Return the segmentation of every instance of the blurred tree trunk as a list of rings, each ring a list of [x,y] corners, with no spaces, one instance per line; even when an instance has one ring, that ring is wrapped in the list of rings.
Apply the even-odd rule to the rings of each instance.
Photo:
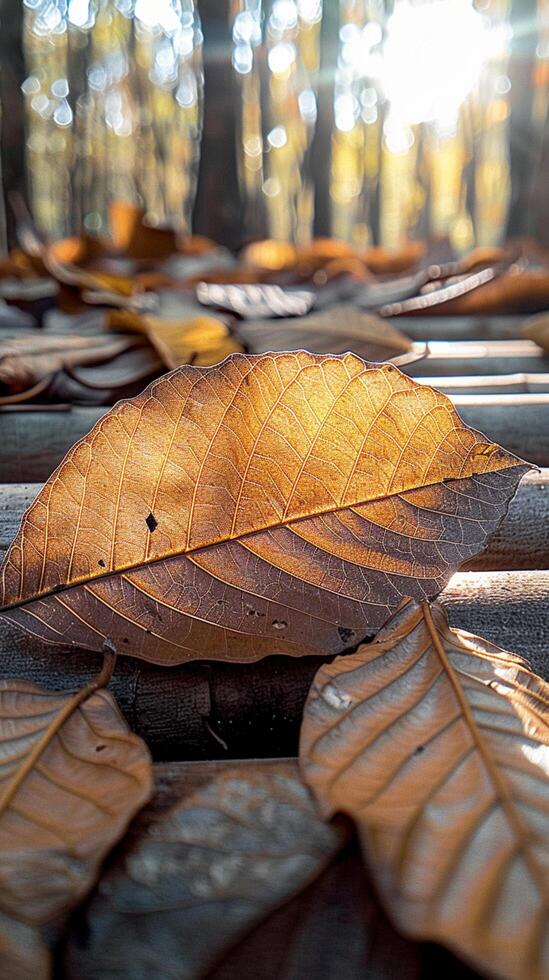
[[[513,31],[509,72],[511,84],[510,99],[511,112],[510,123],[510,151],[511,195],[506,237],[516,237],[531,233],[533,205],[532,194],[535,176],[540,160],[540,141],[533,122],[532,113],[532,99],[533,93],[532,80],[538,34],[537,29],[537,0],[511,0],[511,26]]]
[[[1,108],[0,155],[0,166],[8,243],[12,244],[15,239],[15,228],[11,210],[6,203],[8,193],[19,192],[27,202],[28,196],[25,156],[26,140],[25,136],[24,101],[21,85],[25,78],[25,69],[22,43],[23,25],[23,0],[0,0],[0,104]],[[3,218],[0,212],[0,223]]]
[[[237,248],[243,243],[245,230],[242,226],[240,198],[236,167],[237,97],[231,62],[231,38],[229,20],[229,4],[224,0],[198,0],[198,10],[201,18],[204,37],[203,55],[204,63],[204,120],[197,193],[193,219],[194,233],[205,235],[230,248]]]

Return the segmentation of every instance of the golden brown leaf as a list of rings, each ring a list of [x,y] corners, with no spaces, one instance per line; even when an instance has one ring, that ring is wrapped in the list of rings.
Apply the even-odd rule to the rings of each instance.
[[[298,655],[338,652],[378,629],[406,594],[419,599],[436,595],[460,565],[478,551],[499,522],[527,465],[463,425],[448,397],[401,374],[393,365],[370,365],[353,355],[327,356],[298,352],[257,356],[233,355],[213,368],[184,367],[156,381],[137,398],[117,405],[70,451],[27,512],[1,570],[3,615],[41,638],[100,650],[107,636],[120,651],[163,664],[198,657],[247,661],[276,652]]]
[[[112,201],[109,210],[109,216],[111,232],[114,247],[127,257],[139,260],[162,260],[177,252],[177,239],[174,230],[169,228],[157,228],[144,223],[145,211],[131,202],[122,200]]]
[[[406,934],[447,944],[492,976],[541,980],[549,975],[549,685],[531,672],[524,661],[473,635],[450,629],[442,608],[408,601],[369,645],[320,669],[314,681],[305,710],[300,751],[303,771],[326,816],[342,810],[356,821],[363,846],[388,909]]]
[[[124,831],[133,814],[147,801],[151,791],[151,762],[144,742],[129,731],[110,693],[100,689],[65,718],[76,696],[47,690],[27,681],[0,681],[0,742],[2,750],[0,773],[0,911],[29,924],[42,925],[56,921],[90,889],[101,861]]]
[[[144,980],[149,976],[199,978],[259,920],[310,883],[323,870],[347,838],[345,829],[323,823],[309,794],[292,765],[282,763],[265,769],[251,765],[246,773],[231,769],[193,794],[144,831],[104,877],[86,910],[86,944],[79,949],[77,936],[71,944],[68,959],[70,975],[85,980],[113,976]]]
[[[243,349],[222,321],[210,316],[197,316],[184,320],[171,320],[156,316],[139,314],[128,311],[112,311],[108,317],[108,325],[116,330],[124,329],[145,336],[157,353],[167,369],[171,370],[183,364],[193,364],[201,366],[212,365],[222,360],[230,354]]]

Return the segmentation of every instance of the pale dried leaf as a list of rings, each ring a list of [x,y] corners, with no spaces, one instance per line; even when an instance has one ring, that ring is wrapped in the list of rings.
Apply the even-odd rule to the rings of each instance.
[[[230,284],[201,282],[196,285],[196,298],[203,304],[235,313],[245,318],[302,316],[310,310],[314,302],[315,294],[309,290],[288,289],[277,285],[264,284],[228,283]]]
[[[100,689],[77,707],[56,732],[52,729],[74,696],[47,690],[26,681],[0,681],[0,913],[32,926],[58,925],[93,885],[102,860],[123,833],[136,811],[146,802],[151,792],[152,770],[148,751],[143,741],[130,732],[109,692]],[[36,759],[33,754],[44,737],[47,743]],[[22,772],[25,778],[18,784]]]
[[[135,346],[136,341],[126,337],[57,335],[49,333],[36,332],[32,335],[27,334],[21,337],[6,340],[0,343],[0,386],[16,392],[25,390],[62,369],[107,362]]]
[[[367,856],[386,906],[399,926],[411,936],[445,943],[492,976],[541,980],[549,975],[549,687],[520,659],[477,637],[449,628],[443,608],[407,602],[369,645],[320,669],[313,684],[305,710],[300,751],[302,769],[326,816],[342,811],[354,818]]]
[[[259,920],[301,890],[322,871],[347,838],[344,830],[321,821],[309,794],[291,767],[282,763],[263,772],[259,766],[243,775],[239,770],[228,771],[193,794],[146,830],[105,875],[86,909],[85,942],[80,945],[77,934],[70,945],[68,961],[71,974],[82,979],[112,976],[137,980],[173,977],[182,980],[200,977]]]
[[[183,367],[153,383],[139,398],[116,405],[68,454],[25,515],[1,570],[3,615],[45,640],[100,650],[108,637],[119,651],[168,665],[197,657],[246,661],[277,652],[295,655],[337,653],[376,631],[407,594],[421,600],[438,594],[454,571],[482,548],[488,534],[496,528],[527,465],[463,425],[448,397],[405,376],[391,365],[371,365],[353,355],[327,356],[299,353],[256,356],[234,355],[212,368]]]
[[[321,312],[313,312],[306,316],[296,318],[242,322],[237,332],[254,354],[277,350],[308,350],[317,353],[344,353],[349,350],[370,361],[386,360],[413,352],[412,342],[388,321],[350,306],[337,306]]]

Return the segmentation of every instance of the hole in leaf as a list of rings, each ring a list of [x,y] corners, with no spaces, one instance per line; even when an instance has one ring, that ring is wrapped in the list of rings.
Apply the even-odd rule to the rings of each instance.
[[[99,559],[98,564],[99,566],[103,568],[106,567],[105,561],[103,559]]]
[[[275,619],[274,621],[273,619],[272,626],[276,629],[281,630],[286,628],[288,624],[287,623],[287,622],[283,620],[279,620]]]
[[[96,752],[100,752],[104,750],[106,747],[106,745],[104,744],[99,744],[101,745],[97,745],[95,749]]]
[[[151,511],[145,519],[150,532],[154,532],[158,525],[158,523]]]

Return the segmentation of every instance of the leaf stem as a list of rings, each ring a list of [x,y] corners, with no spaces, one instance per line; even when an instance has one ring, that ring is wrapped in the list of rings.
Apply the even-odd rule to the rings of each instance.
[[[100,672],[70,698],[61,710],[54,718],[34,746],[22,765],[18,769],[0,797],[0,816],[7,810],[17,792],[31,771],[42,754],[65,723],[78,708],[82,704],[98,690],[107,686],[112,676],[117,656],[116,649],[110,640],[106,640],[103,646],[103,662]]]

